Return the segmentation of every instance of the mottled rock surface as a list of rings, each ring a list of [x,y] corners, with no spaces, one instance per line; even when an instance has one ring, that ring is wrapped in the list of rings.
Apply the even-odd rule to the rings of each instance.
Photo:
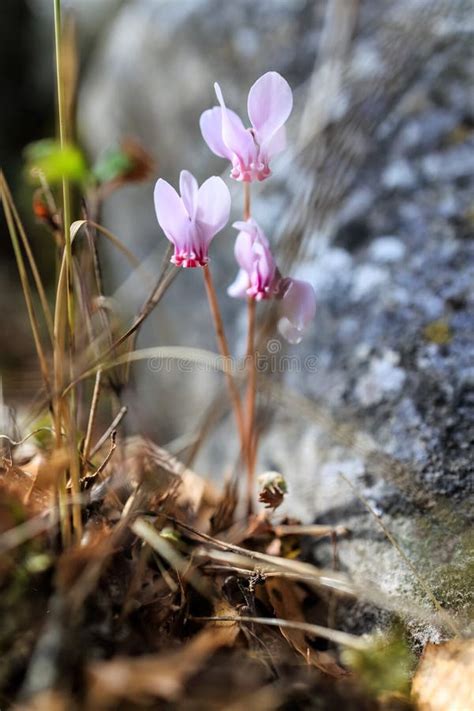
[[[290,401],[277,409],[271,426],[263,437],[259,469],[278,469],[287,476],[290,493],[284,509],[294,517],[347,526],[353,534],[338,545],[340,565],[360,580],[373,580],[388,593],[403,593],[427,601],[420,585],[356,495],[361,495],[389,528],[442,603],[465,612],[469,602],[468,515],[472,495],[474,426],[473,207],[474,101],[470,79],[474,62],[467,43],[472,26],[453,10],[464,3],[389,3],[362,2],[353,42],[339,57],[322,31],[325,3],[294,2],[158,2],[143,0],[125,5],[109,28],[106,44],[90,65],[81,100],[81,127],[92,151],[98,152],[123,133],[133,132],[154,149],[163,175],[174,180],[182,165],[202,176],[224,167],[210,155],[199,137],[196,118],[212,101],[212,81],[225,83],[231,106],[244,105],[246,87],[268,67],[282,71],[299,91],[291,135],[296,138],[313,62],[326,41],[320,60],[331,58],[328,90],[304,125],[310,143],[283,163],[272,184],[269,180],[256,211],[269,230],[281,233],[281,254],[301,256],[298,272],[315,284],[319,305],[316,323],[304,343],[290,352],[297,357],[283,383],[311,401],[311,407]],[[209,335],[198,275],[187,276],[168,298],[151,340],[209,346]],[[148,188],[117,195],[105,217],[121,234],[140,234],[140,248],[158,238]],[[234,453],[227,425],[222,425],[196,464],[197,468],[221,473],[231,462]],[[193,398],[189,387],[184,400],[156,413],[157,428],[176,417],[169,435],[182,434],[183,420],[192,428]],[[217,279],[221,289],[233,275],[229,235],[216,243],[216,263],[229,271]],[[164,379],[147,379],[140,390],[151,406],[166,399]],[[290,211],[291,198],[305,205],[304,223],[285,233],[281,217]],[[239,317],[236,305],[225,302],[226,321],[231,329]],[[331,564],[331,549],[318,544],[315,556],[324,564]],[[199,386],[200,411],[212,377]],[[290,237],[302,233],[292,253]]]

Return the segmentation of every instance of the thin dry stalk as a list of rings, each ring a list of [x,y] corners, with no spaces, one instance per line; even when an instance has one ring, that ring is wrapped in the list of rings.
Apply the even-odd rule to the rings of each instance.
[[[64,176],[62,182],[63,204],[64,257],[59,274],[54,325],[55,367],[59,367],[55,377],[56,390],[58,397],[55,415],[56,425],[56,436],[60,438],[61,428],[65,427],[68,440],[71,459],[70,468],[73,497],[72,512],[73,530],[77,542],[82,534],[82,522],[81,505],[77,498],[80,493],[80,467],[78,453],[75,443],[75,393],[71,392],[68,403],[63,402],[60,395],[64,379],[64,356],[69,353],[69,368],[72,368],[72,362],[74,334],[74,299],[71,287],[73,276],[70,193],[68,180]],[[57,101],[60,145],[63,150],[68,138],[68,110],[64,78],[63,57],[65,49],[63,30],[61,19],[61,0],[54,0],[54,25]],[[66,472],[60,477],[59,498],[64,500],[64,491],[66,487]],[[65,522],[69,517],[65,516],[60,519]],[[69,537],[65,527],[64,533]],[[64,308],[66,313],[66,318],[64,318]]]
[[[64,51],[61,16],[61,0],[54,0],[54,24],[55,46],[56,76],[57,101],[60,145],[63,150],[67,141],[67,109],[65,99],[62,56]],[[67,270],[66,279],[66,286],[62,298],[66,298],[68,319],[68,323],[72,336],[74,320],[73,313],[73,301],[70,286],[72,278],[72,250],[70,226],[71,224],[70,193],[68,181],[64,176],[62,181],[63,203],[63,224]]]
[[[219,350],[226,363],[231,363],[231,357],[217,298],[209,266],[208,265],[203,268],[203,273],[206,292],[213,321]],[[231,400],[234,410],[235,417],[243,451],[245,451],[246,445],[246,435],[239,392],[230,369],[226,367],[224,370]]]
[[[66,256],[64,253],[58,278],[54,319],[54,349],[53,356],[54,384],[55,396],[53,406],[56,448],[60,448],[62,441],[65,403],[62,395],[65,367],[65,344],[67,324],[66,303],[62,297],[67,281],[67,269]],[[60,512],[61,534],[64,546],[68,546],[71,541],[71,535],[69,511],[66,504],[67,490],[67,474],[65,470],[58,478],[58,489],[57,493]]]
[[[360,494],[350,480],[340,471],[339,474],[352,490],[354,494],[372,516],[380,527],[389,541],[409,568],[430,600],[440,616],[455,635],[461,635],[461,631],[452,619],[446,612],[439,602],[429,586],[423,577],[416,568],[396,539],[381,519],[375,512],[365,497]]]
[[[166,264],[163,264],[156,286],[152,290],[149,296],[142,307],[131,327],[115,341],[101,358],[106,356],[115,350],[132,336],[136,337],[138,331],[143,323],[160,301],[179,272],[179,270],[175,269],[169,271]],[[168,262],[172,252],[171,246],[167,251],[163,262]]]
[[[82,362],[78,366],[79,374],[70,380],[61,392],[63,396],[70,392],[77,384],[86,378],[96,374],[98,369],[106,370],[106,358],[132,337],[131,348],[141,326],[160,301],[180,270],[176,269],[168,270],[167,265],[173,249],[169,248],[166,253],[160,275],[148,298],[143,305],[133,323],[127,330],[113,342],[98,356],[93,357],[92,362],[88,363],[89,350],[83,356]],[[128,357],[126,353],[125,356],[120,356],[114,360],[115,365],[127,364]],[[95,351],[101,341],[102,333],[91,346]]]
[[[111,435],[111,445],[109,451],[106,456],[104,460],[94,473],[92,475],[92,479],[100,478],[102,473],[110,461],[115,451],[117,446],[116,441],[116,437],[117,433],[115,429]]]
[[[210,592],[208,583],[197,570],[193,570],[189,560],[184,557],[150,524],[145,519],[138,517],[130,526],[133,533],[143,540],[155,551],[184,578],[187,579],[192,586],[205,597],[209,597]]]
[[[255,617],[245,616],[220,616],[191,617],[190,619],[197,621],[213,621],[263,624],[264,625],[300,630],[312,636],[323,638],[342,646],[364,651],[368,650],[368,643],[360,637],[344,632],[309,623],[276,618]]]
[[[127,407],[123,406],[119,411],[115,417],[110,425],[91,450],[90,455],[92,457],[97,453],[117,428],[120,423],[127,412]]]
[[[97,370],[94,387],[88,421],[84,443],[83,450],[83,458],[87,465],[87,462],[90,451],[92,434],[99,400],[100,394],[102,371]]]
[[[64,409],[63,420],[64,426],[68,435],[68,444],[70,463],[70,474],[72,497],[72,502],[71,506],[73,530],[76,542],[80,542],[83,530],[82,521],[82,509],[80,496],[81,490],[81,474],[80,463],[76,443],[77,435],[76,425],[72,415],[69,403],[64,402]]]
[[[32,296],[27,273],[13,219],[10,202],[5,190],[6,184],[2,178],[1,185],[1,196],[8,228],[13,247],[26,304],[32,333],[40,367],[47,393],[50,394],[50,379],[48,366],[40,335],[40,329],[34,308]]]
[[[89,226],[94,228],[109,240],[127,259],[134,268],[142,270],[140,261],[113,232],[91,219],[75,221],[71,226],[71,234],[75,235],[82,227]],[[146,274],[147,278],[152,279],[152,275],[143,270],[143,273]]]
[[[29,263],[40,301],[51,342],[53,341],[53,323],[52,316],[42,280],[32,251],[23,225],[20,218],[7,182],[2,171],[0,171],[0,179],[3,191],[9,203],[13,217],[16,223],[19,235]]]
[[[323,537],[327,536],[340,535],[340,536],[347,535],[348,531],[347,529],[341,526],[336,527],[316,524],[310,525],[292,525],[282,524],[274,526],[274,532],[278,537],[299,535],[302,536]]]

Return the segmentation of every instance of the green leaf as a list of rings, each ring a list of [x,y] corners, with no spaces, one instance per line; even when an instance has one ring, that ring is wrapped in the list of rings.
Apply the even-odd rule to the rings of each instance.
[[[134,166],[129,156],[124,152],[119,149],[111,149],[104,154],[96,163],[93,168],[93,173],[97,180],[101,183],[109,182],[125,175]]]
[[[39,170],[43,173],[48,183],[52,185],[59,183],[64,178],[73,182],[83,182],[88,176],[88,168],[83,154],[79,148],[71,144],[67,144],[61,148],[59,142],[52,139],[46,139],[30,144],[25,149],[25,156],[29,172],[34,177],[35,171]]]

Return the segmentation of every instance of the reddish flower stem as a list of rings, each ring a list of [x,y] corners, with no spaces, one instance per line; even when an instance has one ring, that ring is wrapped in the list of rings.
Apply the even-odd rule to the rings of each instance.
[[[213,320],[218,346],[220,353],[225,359],[227,364],[231,364],[231,358],[227,340],[225,334],[223,322],[209,266],[207,264],[203,269],[205,287],[211,313]],[[226,367],[225,374],[230,396],[234,411],[237,426],[241,442],[242,451],[246,452],[246,435],[240,397],[233,375],[230,369]]]
[[[249,516],[253,511],[253,494],[256,450],[255,427],[256,383],[256,362],[255,343],[256,321],[256,301],[250,297],[247,301],[248,325],[246,355],[247,379],[246,414],[247,418],[246,425],[247,492],[247,508]],[[244,208],[243,212],[244,220],[248,220],[251,214],[250,183],[244,182]]]
[[[256,374],[255,351],[256,302],[252,297],[247,300],[248,318],[247,347],[246,351],[247,379],[246,413],[247,423],[246,438],[247,468],[247,508],[250,515],[253,511],[253,494],[255,461],[253,449],[254,449],[255,410],[256,398]]]

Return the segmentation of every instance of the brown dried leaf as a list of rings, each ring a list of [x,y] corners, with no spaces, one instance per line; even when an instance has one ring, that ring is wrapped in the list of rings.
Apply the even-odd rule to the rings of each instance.
[[[25,468],[28,472],[32,474],[36,473],[34,481],[34,490],[46,491],[57,485],[59,476],[65,472],[69,464],[70,458],[69,454],[66,448],[60,448],[52,451],[49,455],[37,454]]]
[[[238,502],[238,486],[236,480],[230,480],[225,483],[223,491],[216,506],[215,512],[211,518],[211,534],[215,535],[220,532],[230,528],[234,522],[235,512]]]
[[[429,644],[425,649],[412,684],[412,694],[420,711],[468,711],[474,708],[474,640],[467,640],[455,639],[441,645]]]
[[[127,481],[141,483],[154,499],[161,497],[167,493],[172,485],[180,484],[176,494],[176,506],[183,512],[188,512],[196,524],[207,524],[219,500],[218,493],[214,486],[205,480],[164,449],[147,439],[138,436],[127,439],[125,446],[125,460],[123,468],[127,473]]]
[[[240,631],[239,624],[230,620],[210,622],[207,629],[219,629],[223,639],[224,639],[224,630],[227,634],[227,645],[232,647]],[[221,617],[229,617],[236,616],[236,611],[228,601],[222,597],[214,599],[213,612],[214,616]]]
[[[218,649],[232,642],[229,627],[215,625],[201,631],[179,650],[156,655],[143,656],[138,658],[126,657],[117,657],[111,661],[94,663],[90,665],[88,672],[89,682],[89,699],[88,708],[101,709],[119,700],[138,701],[152,697],[174,700],[179,697],[187,681],[200,670],[208,658]]]
[[[151,179],[156,172],[155,162],[151,156],[137,140],[132,137],[128,136],[121,141],[121,149],[130,161],[130,167],[119,182],[139,182]]]
[[[50,493],[34,488],[35,479],[28,470],[27,472],[14,464],[4,470],[0,470],[0,487],[3,492],[2,499],[4,495],[10,495],[19,500],[25,507],[27,515],[33,516],[42,512],[51,506],[51,497]]]
[[[75,546],[69,549],[62,554],[58,561],[57,570],[57,583],[59,587],[65,590],[69,590],[79,579],[87,568],[94,563],[99,563],[107,558],[111,552],[111,537],[112,529],[104,522],[88,525],[83,542],[79,546]]]
[[[280,578],[268,578],[264,583],[272,606],[277,617],[287,620],[305,622],[301,606],[301,599],[297,592],[297,587],[290,581]],[[345,676],[347,672],[337,664],[329,653],[315,650],[308,643],[304,631],[286,628],[280,628],[282,634],[291,646],[304,657],[307,663],[311,664],[330,676],[337,677]]]
[[[72,711],[75,707],[75,705],[69,697],[58,691],[52,690],[47,690],[37,694],[28,702],[15,707],[17,711]]]

